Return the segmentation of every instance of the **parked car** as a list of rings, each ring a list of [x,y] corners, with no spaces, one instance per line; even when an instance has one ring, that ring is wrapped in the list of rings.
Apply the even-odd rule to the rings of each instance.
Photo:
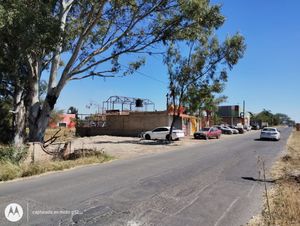
[[[252,126],[252,130],[259,130],[260,128],[261,127],[257,124],[253,124]]]
[[[240,134],[243,134],[245,132],[243,128],[244,127],[234,126],[230,126],[230,128],[238,130],[239,135]]]
[[[280,132],[276,129],[278,128],[270,127],[266,127],[261,130],[260,139],[269,139],[279,141],[280,139]]]
[[[169,139],[170,127],[157,127],[151,131],[147,131],[142,134],[142,137],[146,139],[147,140],[164,139]],[[172,140],[177,140],[180,138],[184,137],[184,132],[181,130],[173,128],[172,133]]]
[[[232,134],[237,134],[240,132],[236,129],[231,128],[228,126],[224,126],[224,128],[230,129],[232,132]]]
[[[232,129],[223,127],[224,126],[217,126],[218,129],[222,131],[222,134],[231,134],[229,135],[233,134],[233,133]]]
[[[222,133],[222,131],[215,127],[206,127],[208,128],[204,128],[199,131],[194,133],[194,138],[196,139],[205,138],[203,139],[208,139],[214,137],[218,139],[219,139]]]
[[[247,131],[249,131],[253,128],[250,126],[244,125],[244,129]]]

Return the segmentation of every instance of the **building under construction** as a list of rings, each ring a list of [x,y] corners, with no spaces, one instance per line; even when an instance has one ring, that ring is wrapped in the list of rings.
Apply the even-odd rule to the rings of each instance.
[[[152,101],[148,99],[124,97],[120,96],[112,96],[103,102],[103,113],[87,116],[77,127],[77,134],[81,136],[109,135],[122,136],[139,136],[141,132],[164,126],[170,126],[172,121],[173,115],[172,116],[173,111],[169,109],[164,111],[155,111],[155,105]],[[195,131],[199,129],[200,121],[198,118],[181,113],[180,112],[180,117],[175,123],[175,128],[183,130],[186,135],[192,135]]]

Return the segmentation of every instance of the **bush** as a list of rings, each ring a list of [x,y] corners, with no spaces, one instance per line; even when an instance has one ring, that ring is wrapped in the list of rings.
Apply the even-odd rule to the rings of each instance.
[[[16,178],[20,176],[20,168],[19,166],[7,161],[0,161],[0,181],[4,181],[9,180]]]
[[[73,160],[59,160],[55,161],[39,162],[28,164],[22,163],[22,160],[25,155],[23,150],[18,150],[14,148],[11,147],[7,148],[0,148],[0,181],[4,181],[9,180],[20,177],[26,177],[40,174],[51,171],[57,171],[72,168],[77,166],[97,163],[101,163],[114,159],[110,156],[101,151],[99,152],[95,151],[89,153],[84,156],[80,156]]]
[[[3,162],[9,162],[13,164],[18,165],[21,161],[25,159],[27,155],[27,149],[23,148],[17,148],[12,146],[9,146],[5,147],[0,147],[0,161]]]
[[[8,111],[12,109],[12,100],[9,98],[5,98],[7,97],[3,98],[0,98],[0,143],[8,144],[8,143],[12,141],[13,136],[12,123],[12,114]]]

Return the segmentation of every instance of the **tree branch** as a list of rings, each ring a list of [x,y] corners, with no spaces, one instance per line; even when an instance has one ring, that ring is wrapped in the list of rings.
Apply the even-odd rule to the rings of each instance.
[[[88,66],[84,69],[80,70],[83,66],[87,64],[91,59],[107,50],[125,36],[129,34],[127,33],[134,28],[137,24],[153,12],[161,5],[163,4],[163,1],[160,1],[159,3],[154,6],[144,14],[137,17],[136,18],[137,14],[135,13],[132,17],[132,19],[126,29],[117,37],[109,42],[106,42],[105,45],[100,48],[99,48],[90,54],[76,66],[74,68],[70,74],[72,75],[70,77],[75,74],[79,74],[101,63],[102,63],[102,61],[98,61],[98,62]],[[126,49],[119,54],[116,54],[116,56],[121,54],[127,51]],[[106,59],[108,60],[113,58],[115,57],[110,57]],[[145,47],[140,49],[140,50],[145,48]],[[117,28],[116,31],[118,30]],[[132,48],[127,48],[130,49]]]
[[[48,85],[48,91],[55,87],[56,83],[55,85],[57,74],[57,73],[60,61],[60,55],[62,51],[62,41],[63,43],[62,37],[60,41],[60,42],[56,48],[56,49],[53,54],[51,65],[49,80]],[[66,0],[61,0],[60,5],[61,3],[61,8],[59,16],[60,26],[61,33],[65,31],[65,29],[67,17],[68,14],[74,1],[75,0],[69,0],[67,3]]]

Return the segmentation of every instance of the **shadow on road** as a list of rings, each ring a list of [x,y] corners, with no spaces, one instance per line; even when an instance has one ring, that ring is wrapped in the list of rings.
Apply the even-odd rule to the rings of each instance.
[[[273,142],[278,140],[267,139],[264,139],[256,138],[258,139],[254,139],[254,141],[268,142]]]
[[[262,179],[259,179],[251,177],[241,177],[242,179],[247,180],[258,182],[265,182],[270,183],[274,183],[277,181],[274,179],[264,179],[266,180]]]

